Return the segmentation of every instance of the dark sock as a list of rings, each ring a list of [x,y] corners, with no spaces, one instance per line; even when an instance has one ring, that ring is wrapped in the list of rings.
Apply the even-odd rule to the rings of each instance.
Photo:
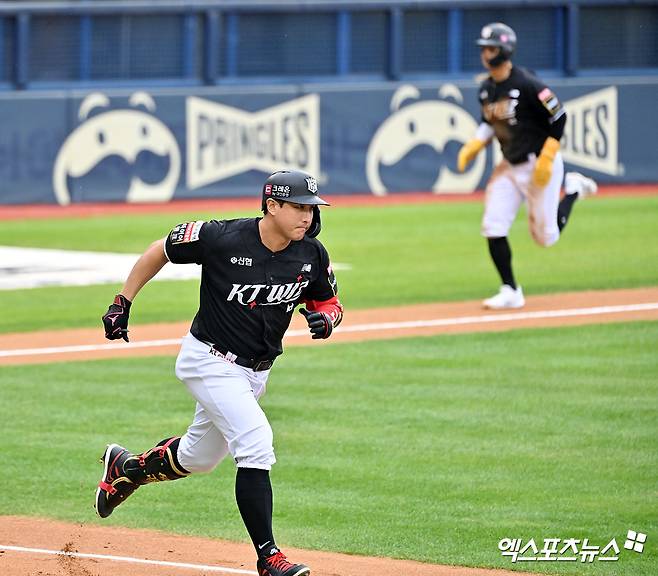
[[[276,546],[272,532],[272,522],[273,504],[272,489],[268,470],[249,468],[238,468],[236,476],[235,494],[238,506],[242,519],[259,556],[269,556],[272,548]]]
[[[510,286],[514,289],[517,288],[512,270],[511,259],[512,261],[511,249],[506,236],[499,238],[488,238],[488,244],[491,257],[503,283]]]
[[[574,193],[565,195],[559,204],[558,209],[557,223],[560,231],[561,231],[566,227],[573,205],[578,197],[578,193]]]

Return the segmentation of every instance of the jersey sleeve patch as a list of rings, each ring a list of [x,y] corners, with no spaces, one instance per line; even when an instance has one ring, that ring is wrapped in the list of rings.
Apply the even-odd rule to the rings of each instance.
[[[197,221],[193,222],[188,222],[179,224],[172,229],[169,237],[171,244],[180,244],[184,243],[195,242],[199,240],[199,233],[205,221]]]
[[[558,99],[549,88],[545,88],[538,93],[538,97],[542,104],[544,106],[551,116],[556,116],[560,111],[562,107],[561,103]]]
[[[337,283],[331,262],[329,262],[329,264],[327,268],[327,280],[333,292],[334,296],[337,294],[338,290]]]
[[[543,101],[547,99],[553,95],[551,91],[548,87],[547,87],[540,91],[538,95],[539,99]]]

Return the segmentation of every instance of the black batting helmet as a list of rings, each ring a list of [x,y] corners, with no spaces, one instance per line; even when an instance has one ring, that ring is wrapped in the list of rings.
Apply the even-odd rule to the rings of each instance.
[[[516,47],[517,38],[516,34],[512,28],[503,23],[497,22],[486,24],[481,30],[480,37],[476,42],[479,47],[489,46],[499,48],[499,54],[489,61],[489,65],[495,67],[510,59]]]
[[[330,204],[318,196],[318,187],[316,179],[309,174],[301,171],[283,170],[271,174],[264,183],[262,191],[262,210],[266,213],[266,202],[268,198],[281,201],[313,206],[313,218],[310,228],[305,234],[310,237],[315,237],[320,233],[321,225],[319,205],[328,205]]]

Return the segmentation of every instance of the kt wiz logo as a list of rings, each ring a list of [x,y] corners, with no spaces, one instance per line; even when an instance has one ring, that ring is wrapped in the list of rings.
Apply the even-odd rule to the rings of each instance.
[[[300,298],[303,290],[309,285],[309,280],[304,281],[284,284],[265,285],[263,284],[234,284],[227,298],[229,302],[235,300],[243,305],[247,305],[253,308],[258,305],[263,306],[294,302]]]

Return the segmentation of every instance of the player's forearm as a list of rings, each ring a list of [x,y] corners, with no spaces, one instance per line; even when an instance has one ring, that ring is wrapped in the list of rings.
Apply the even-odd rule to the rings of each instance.
[[[558,141],[560,141],[563,135],[566,124],[567,115],[564,113],[556,120],[550,125],[548,135]]]
[[[132,301],[144,285],[157,274],[168,261],[164,251],[164,240],[160,239],[152,243],[150,246],[138,260],[133,267],[120,293],[125,296],[128,300]]]
[[[493,128],[485,122],[482,122],[478,127],[475,137],[466,142],[461,148],[458,155],[457,166],[459,172],[464,172],[468,164],[470,164],[477,155],[490,141],[494,134]]]
[[[304,302],[308,311],[318,311],[327,313],[330,317],[333,323],[334,327],[338,326],[342,320],[344,309],[336,295],[328,300],[324,301],[305,300]]]

